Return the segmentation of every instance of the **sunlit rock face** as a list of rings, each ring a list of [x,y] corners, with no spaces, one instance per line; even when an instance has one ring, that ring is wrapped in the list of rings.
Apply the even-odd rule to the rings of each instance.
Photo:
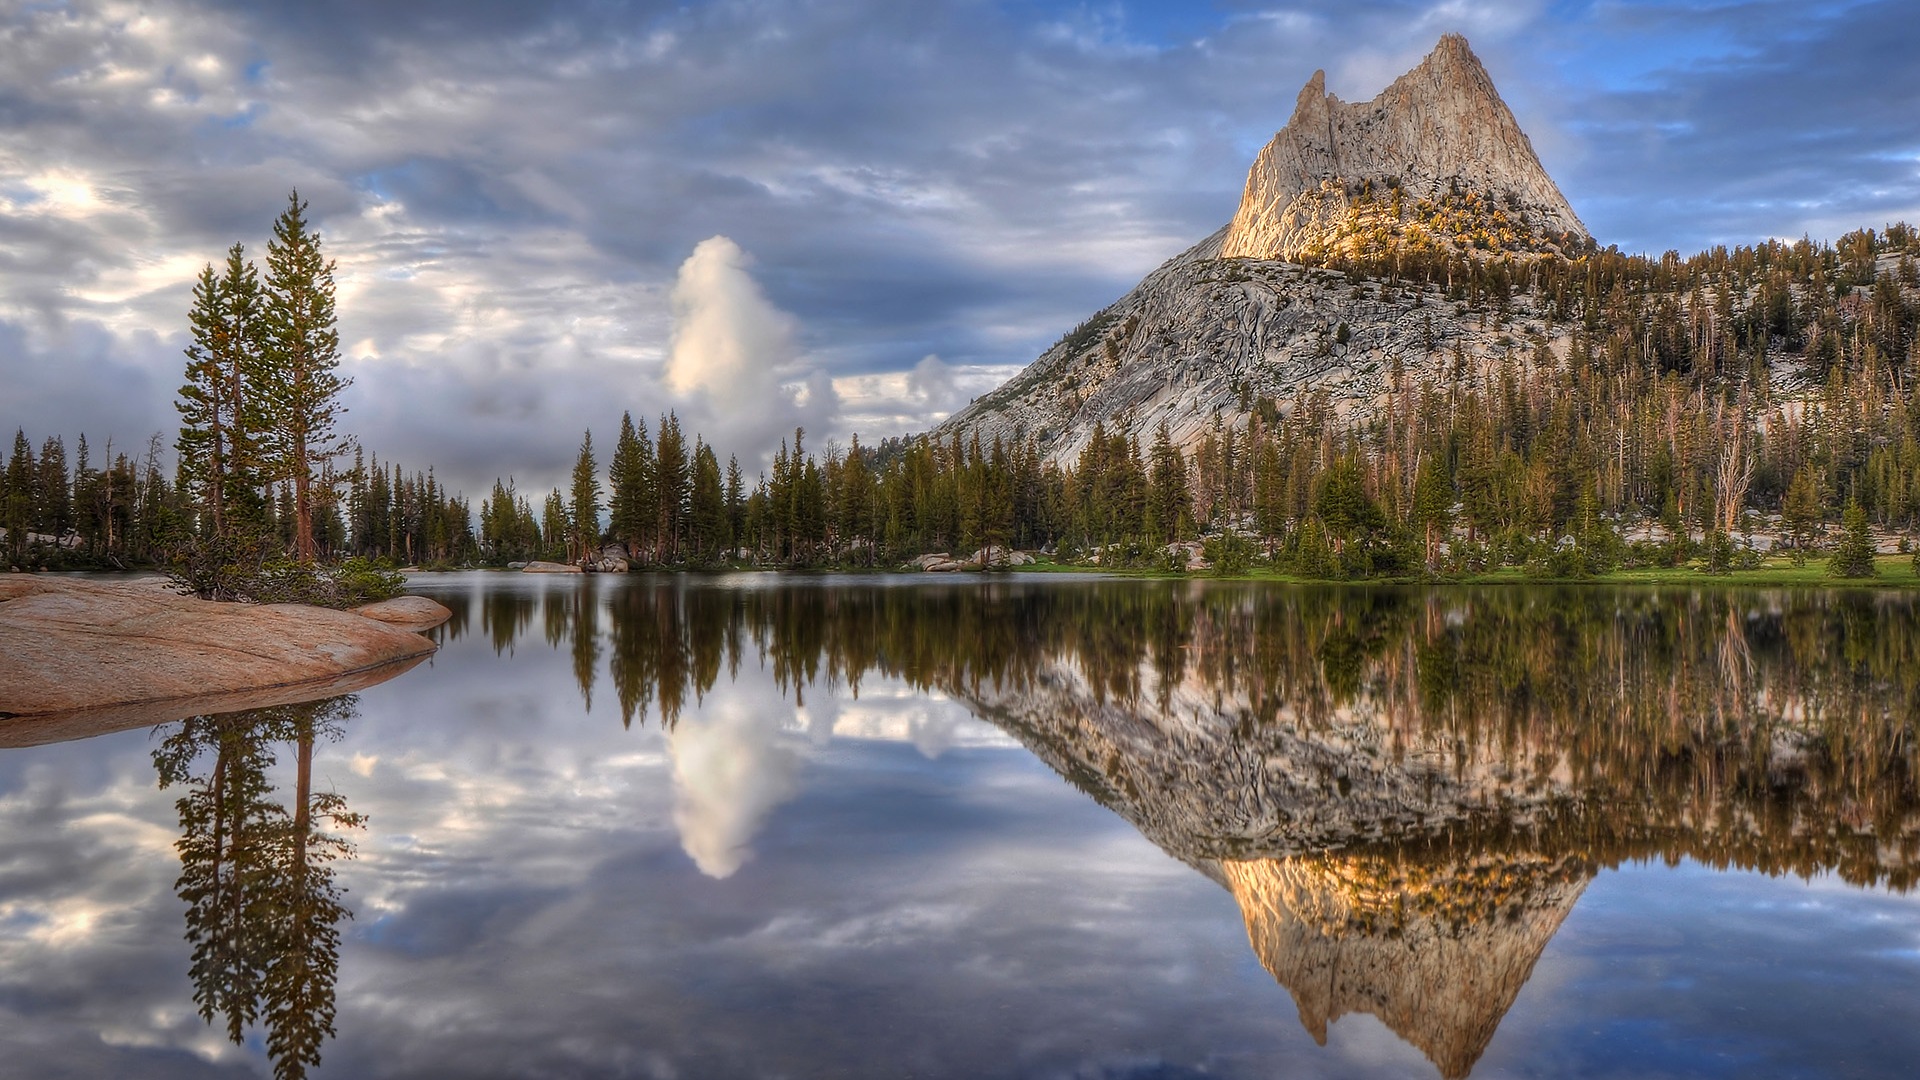
[[[1422,63],[1369,102],[1348,105],[1327,92],[1318,72],[1300,93],[1292,118],[1254,161],[1233,222],[1159,267],[1121,298],[1070,331],[1018,375],[947,419],[930,434],[939,439],[1033,440],[1053,462],[1074,462],[1098,432],[1151,442],[1163,425],[1176,445],[1192,447],[1214,429],[1247,429],[1265,399],[1279,416],[1357,423],[1375,415],[1409,386],[1482,384],[1503,362],[1564,361],[1573,331],[1541,298],[1518,288],[1498,321],[1455,301],[1443,287],[1402,280],[1402,267],[1501,263],[1521,277],[1534,260],[1586,251],[1593,240],[1549,175],[1464,38],[1449,34]],[[1374,267],[1365,280],[1351,279],[1342,267]],[[1537,343],[1516,354],[1515,341]]]
[[[1529,141],[1463,36],[1449,33],[1421,63],[1368,102],[1349,104],[1326,92],[1323,72],[1316,72],[1300,92],[1292,118],[1258,156],[1249,173],[1244,198],[1221,244],[1222,257],[1292,260],[1334,252],[1353,228],[1355,211],[1385,203],[1389,213],[1365,215],[1397,229],[1412,222],[1439,242],[1456,241],[1453,230],[1420,226],[1412,210],[1423,199],[1437,209],[1472,196],[1486,207],[1484,224],[1523,234],[1528,248],[1557,251],[1590,242],[1590,236],[1536,156]]]
[[[1324,1046],[1328,1024],[1354,1011],[1372,1014],[1429,1058],[1448,1079],[1468,1076],[1531,974],[1534,965],[1582,893],[1590,870],[1577,858],[1551,860],[1537,856],[1482,856],[1429,865],[1376,857],[1331,855],[1222,863],[1221,871],[1243,912],[1251,945],[1261,962],[1294,997],[1303,1026]]]

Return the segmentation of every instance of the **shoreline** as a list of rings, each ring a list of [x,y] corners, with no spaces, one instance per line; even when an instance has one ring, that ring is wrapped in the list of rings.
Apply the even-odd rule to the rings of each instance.
[[[1595,575],[1572,577],[1529,576],[1523,568],[1511,567],[1460,576],[1406,575],[1364,578],[1313,578],[1261,567],[1240,574],[1224,575],[1207,570],[1172,571],[1155,568],[1126,568],[1039,562],[1018,567],[929,571],[894,566],[789,568],[765,567],[661,568],[573,575],[534,574],[538,577],[584,578],[605,577],[752,574],[777,575],[805,578],[872,576],[933,581],[1007,578],[1015,575],[1100,576],[1144,580],[1254,582],[1303,586],[1493,586],[1516,585],[1595,586],[1670,586],[1863,589],[1900,592],[1920,589],[1920,577],[1905,554],[1876,556],[1877,576],[1866,578],[1828,577],[1823,560],[1810,560],[1806,566],[1772,565],[1717,574],[1690,567],[1621,569]],[[491,566],[469,566],[412,571],[408,574],[453,574],[486,573],[517,575],[523,571]]]

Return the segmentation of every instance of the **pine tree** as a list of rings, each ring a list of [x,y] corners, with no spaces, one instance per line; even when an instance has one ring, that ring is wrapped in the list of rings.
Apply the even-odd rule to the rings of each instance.
[[[629,413],[623,413],[620,431],[609,467],[610,493],[609,531],[615,539],[625,544],[631,559],[639,561],[647,539],[653,535],[655,510],[654,477],[656,469],[653,446],[643,420],[636,426]]]
[[[856,435],[854,435],[841,470],[837,525],[843,544],[847,545],[849,554],[864,565],[871,565],[875,486],[874,479]]]
[[[743,476],[736,456],[730,455],[727,469],[725,495],[727,522],[726,545],[729,560],[733,557],[742,543],[746,507]]]
[[[1811,468],[1803,466],[1795,473],[1782,503],[1782,518],[1788,529],[1797,560],[1803,560],[1811,526],[1821,518],[1819,483]]]
[[[22,429],[17,429],[10,458],[5,471],[4,487],[0,487],[0,528],[6,529],[8,546],[13,559],[18,562],[26,552],[29,528],[36,514],[35,485],[35,471],[30,442]]]
[[[544,557],[566,560],[565,546],[571,531],[570,517],[565,496],[556,488],[547,495],[543,504],[540,527]]]
[[[690,488],[690,475],[686,442],[676,413],[670,412],[662,419],[656,449],[655,490],[659,559],[670,562],[679,562]]]
[[[1423,529],[1425,558],[1429,570],[1435,566],[1438,540],[1451,528],[1453,489],[1438,454],[1430,453],[1422,457],[1416,477],[1412,521]]]
[[[1192,514],[1185,461],[1179,449],[1173,445],[1165,422],[1159,425],[1150,453],[1150,489],[1147,511],[1147,530],[1154,544],[1162,545],[1182,538]],[[1221,445],[1217,434],[1209,433],[1207,454],[1217,472],[1221,457]],[[1217,503],[1219,483],[1217,479],[1211,486]]]
[[[572,473],[571,496],[567,513],[567,522],[571,561],[582,562],[595,557],[601,533],[599,519],[601,489],[589,430],[585,434]]]
[[[334,263],[322,257],[320,237],[309,229],[297,190],[276,222],[268,248],[263,310],[264,339],[262,377],[257,389],[267,427],[263,433],[273,464],[272,477],[289,485],[295,554],[303,561],[314,561],[313,515],[323,465],[347,451],[348,442],[335,428],[345,409],[339,398],[352,381],[339,373],[339,338],[335,316]]]
[[[1368,538],[1385,524],[1384,516],[1378,505],[1366,492],[1361,464],[1352,458],[1342,458],[1331,466],[1323,476],[1314,503],[1315,510],[1335,539],[1342,544],[1348,541]]]
[[[41,530],[54,537],[57,542],[63,540],[75,526],[66,453],[63,440],[58,436],[52,436],[43,442],[37,481],[38,519]]]
[[[1869,578],[1876,575],[1873,547],[1870,538],[1865,510],[1857,500],[1850,500],[1843,514],[1842,537],[1829,562],[1828,572],[1832,576],[1845,579]]]
[[[192,341],[187,350],[186,380],[175,403],[182,420],[175,449],[209,534],[224,539],[258,531],[261,514],[259,502],[260,429],[265,421],[253,390],[262,377],[263,323],[257,272],[237,243],[229,251],[224,274],[216,278],[212,265],[205,266],[194,288],[194,303],[189,313]]]
[[[693,457],[688,530],[693,561],[703,564],[709,563],[717,557],[724,543],[727,526],[726,506],[720,470],[712,447],[697,436]]]

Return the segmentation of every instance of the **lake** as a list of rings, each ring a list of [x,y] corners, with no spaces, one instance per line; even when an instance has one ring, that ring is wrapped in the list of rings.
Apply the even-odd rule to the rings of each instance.
[[[1023,1077],[1906,1076],[1920,1057],[1920,740],[1920,609],[1909,595],[1864,591],[1566,587],[1338,588],[1060,577],[553,577],[476,573],[411,579],[455,612],[430,663],[347,698],[0,751],[0,1077]]]

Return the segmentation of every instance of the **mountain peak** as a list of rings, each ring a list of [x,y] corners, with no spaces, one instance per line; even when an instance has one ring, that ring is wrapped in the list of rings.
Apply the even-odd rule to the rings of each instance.
[[[1348,1013],[1367,1012],[1424,1053],[1447,1079],[1468,1077],[1548,944],[1585,889],[1588,874],[1574,860],[1517,854],[1424,865],[1330,852],[1315,856],[1220,863],[1225,882],[1241,907],[1249,939],[1261,963],[1294,998],[1302,1024],[1318,1044],[1326,1045],[1328,1025]]]
[[[1425,68],[1435,67],[1448,64],[1458,64],[1469,65],[1476,70],[1484,71],[1464,35],[1454,32],[1448,32],[1441,36],[1433,49],[1418,67]]]
[[[1367,102],[1349,104],[1327,91],[1325,71],[1315,71],[1297,94],[1292,116],[1252,164],[1240,210],[1228,224],[1152,273],[1133,290],[1061,338],[1021,374],[943,421],[935,437],[1030,438],[1055,462],[1071,462],[1091,443],[1096,425],[1150,442],[1163,425],[1176,445],[1193,446],[1221,429],[1249,426],[1263,397],[1283,416],[1300,407],[1363,420],[1397,387],[1401,369],[1438,374],[1442,364],[1508,355],[1511,330],[1452,303],[1428,304],[1423,288],[1401,289],[1398,278],[1452,281],[1460,261],[1585,252],[1592,243],[1464,37],[1447,34],[1424,59]],[[1363,288],[1341,271],[1381,279]]]
[[[1317,69],[1299,92],[1293,117],[1289,122],[1290,127],[1317,112],[1324,112],[1328,95],[1325,88],[1325,73],[1323,69]]]
[[[1349,105],[1326,91],[1324,71],[1316,71],[1299,93],[1292,118],[1254,161],[1239,210],[1223,243],[1221,255],[1298,261],[1345,253],[1363,234],[1376,242],[1381,235],[1443,247],[1558,251],[1590,242],[1590,236],[1547,173],[1465,37],[1447,33],[1417,66],[1403,75],[1370,101]],[[1372,199],[1394,191],[1391,213]]]
[[[1382,96],[1422,96],[1435,101],[1480,99],[1505,111],[1505,106],[1488,72],[1463,35],[1449,33],[1444,35],[1420,63],[1395,81]]]

